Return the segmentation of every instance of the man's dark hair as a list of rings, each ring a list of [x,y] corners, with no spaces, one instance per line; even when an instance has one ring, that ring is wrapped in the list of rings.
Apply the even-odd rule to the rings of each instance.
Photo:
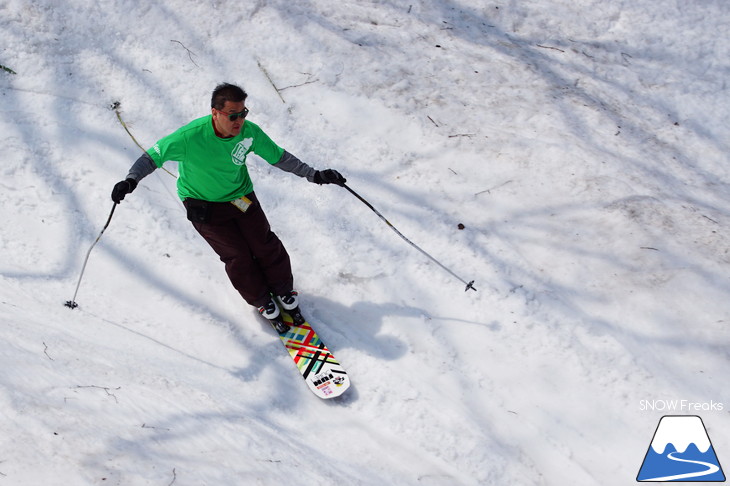
[[[237,102],[245,101],[247,94],[243,89],[235,85],[227,83],[217,85],[213,92],[211,100],[211,107],[222,111],[226,101]]]

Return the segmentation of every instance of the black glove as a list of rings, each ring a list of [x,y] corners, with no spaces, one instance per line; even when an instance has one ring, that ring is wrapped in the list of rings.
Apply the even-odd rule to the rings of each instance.
[[[316,171],[313,177],[313,182],[319,184],[328,184],[333,183],[339,185],[344,185],[347,179],[341,175],[338,171],[331,169],[327,169],[319,171],[321,170]]]
[[[118,204],[125,198],[125,195],[131,193],[135,189],[137,185],[137,181],[128,177],[126,180],[118,182],[114,187],[112,192],[111,197],[114,202]]]

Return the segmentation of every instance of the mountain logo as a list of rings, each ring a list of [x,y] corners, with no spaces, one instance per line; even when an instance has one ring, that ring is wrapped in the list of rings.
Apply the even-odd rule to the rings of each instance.
[[[667,482],[671,481],[682,482],[724,482],[726,479],[703,422],[699,416],[663,416],[660,420],[637,477],[637,482]]]

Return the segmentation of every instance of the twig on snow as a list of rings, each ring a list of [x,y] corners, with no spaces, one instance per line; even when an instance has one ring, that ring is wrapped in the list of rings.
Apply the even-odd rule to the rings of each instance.
[[[49,355],[47,351],[48,351],[48,347],[45,342],[43,342],[44,348],[44,353],[48,358],[49,360],[54,361],[54,359]]]
[[[114,394],[110,392],[111,388],[107,387],[103,387],[94,385],[82,386],[80,386],[82,385],[74,387],[77,389],[92,388],[104,390],[106,392],[107,396],[112,396],[110,397],[114,398],[115,402],[118,403],[118,399],[117,398]],[[116,387],[118,388],[114,388],[114,390],[119,390],[122,388],[120,387]]]
[[[191,61],[195,66],[199,68],[200,66],[194,61],[193,57],[194,53],[191,51],[181,42],[177,40],[171,40],[171,42],[177,43],[181,45],[188,53],[189,57]]]
[[[309,75],[310,79],[303,83],[292,85],[282,88],[277,88],[277,91],[281,92],[282,91],[291,88],[303,86],[305,85],[314,83],[318,81],[318,79],[315,79],[311,80],[311,75],[312,74],[304,73]]]
[[[145,423],[143,423],[141,427],[144,429],[149,429],[160,430],[169,431],[172,429],[167,428],[163,428],[152,426],[150,426]]]
[[[491,194],[491,191],[502,187],[513,182],[512,180],[508,180],[508,181],[498,185],[486,190],[475,193],[475,197],[482,194],[487,193]]]
[[[108,107],[115,112],[118,120],[133,141],[144,153],[145,151],[144,147],[139,143],[131,132],[127,124],[122,118],[121,113],[121,101],[115,101]],[[166,168],[162,166],[162,169],[170,175],[176,177],[175,175]]]
[[[260,60],[257,59],[257,63],[260,69],[264,74],[272,86],[283,103],[286,104],[286,102],[282,95],[281,95],[280,91],[275,84],[272,79],[268,72],[263,66],[260,61]]]
[[[318,78],[312,79],[313,75],[309,73],[301,73],[307,75],[308,79],[304,82],[299,84],[292,85],[281,88],[277,87],[270,75],[268,71],[264,68],[259,59],[257,59],[257,63],[260,69],[264,74],[267,79],[271,85],[277,93],[282,102],[286,104],[286,102],[281,93],[283,91],[287,89],[292,88],[299,87],[318,82]]]
[[[537,47],[545,49],[555,50],[563,53],[565,52],[564,50],[554,47],[537,44]]]

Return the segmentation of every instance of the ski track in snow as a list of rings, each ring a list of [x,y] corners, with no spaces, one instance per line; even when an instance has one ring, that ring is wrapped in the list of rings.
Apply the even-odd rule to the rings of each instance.
[[[0,7],[1,63],[18,74],[0,70],[0,137],[4,151],[0,180],[0,411],[0,484],[281,484],[292,481],[342,484],[595,485],[632,483],[660,413],[639,410],[640,399],[675,399],[725,403],[730,281],[727,72],[729,11],[722,2],[528,2],[286,2],[141,3],[131,0],[95,3],[9,0]],[[249,93],[250,118],[285,148],[317,168],[334,167],[403,234],[480,290],[474,293],[402,241],[371,211],[341,188],[315,185],[252,160],[249,167],[267,216],[291,255],[304,313],[352,378],[353,387],[332,403],[312,397],[274,333],[232,290],[216,257],[185,219],[172,176],[157,170],[118,207],[110,226],[90,256],[73,312],[62,305],[73,294],[83,258],[113,206],[108,195],[140,153],[109,107],[117,100],[132,134],[144,147],[208,110],[210,90],[220,81],[240,82]],[[703,412],[719,454],[729,450],[727,413]]]

